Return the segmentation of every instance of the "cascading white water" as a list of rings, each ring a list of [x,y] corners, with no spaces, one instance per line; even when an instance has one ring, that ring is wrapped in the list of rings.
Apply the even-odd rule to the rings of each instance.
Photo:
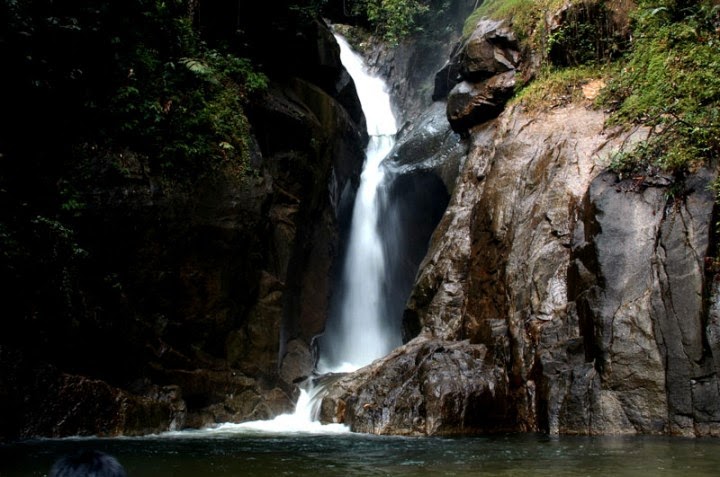
[[[332,341],[333,359],[320,355],[318,373],[344,372],[353,371],[387,354],[395,347],[401,344],[400,332],[385,324],[383,306],[383,285],[385,274],[385,262],[384,249],[378,228],[380,204],[379,194],[384,186],[385,172],[382,161],[392,149],[397,128],[384,82],[379,78],[369,75],[361,57],[354,52],[344,38],[336,35],[341,51],[341,61],[354,81],[367,124],[369,139],[361,179],[354,206],[349,241],[343,271],[343,298]],[[323,390],[309,383],[310,389],[302,390],[294,413],[280,416],[270,421],[256,421],[239,424],[225,424],[208,432],[264,431],[271,432],[348,432],[347,428],[341,424],[323,425],[316,421],[320,395]]]
[[[382,162],[394,145],[397,129],[385,83],[379,78],[368,74],[362,58],[352,50],[345,39],[336,35],[341,52],[341,61],[354,81],[359,99],[366,119],[369,141],[366,151],[366,158],[354,206],[349,241],[343,271],[343,298],[335,332],[332,337],[332,358],[321,355],[318,367],[318,372],[345,372],[357,369],[385,355],[401,342],[399,331],[387,326],[383,310],[383,283],[385,272],[384,248],[378,228],[380,206],[379,192],[384,185],[385,171]]]

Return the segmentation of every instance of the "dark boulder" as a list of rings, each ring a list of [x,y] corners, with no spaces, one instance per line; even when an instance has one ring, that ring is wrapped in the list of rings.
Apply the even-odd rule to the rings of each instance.
[[[501,371],[487,365],[485,347],[464,342],[447,342],[421,337],[397,349],[386,359],[376,362],[355,374],[341,378],[334,383],[331,392],[323,399],[321,421],[346,423],[353,431],[380,434],[405,435],[446,435],[512,428],[513,418],[512,411],[505,406],[507,389],[501,384]]]
[[[472,35],[456,48],[453,56],[436,78],[436,90],[433,97],[444,97],[444,91],[450,89],[447,95],[447,117],[454,131],[464,134],[472,127],[496,117],[503,111],[505,104],[514,91],[516,75],[521,62],[520,47],[512,30],[501,21],[483,19],[477,25]]]

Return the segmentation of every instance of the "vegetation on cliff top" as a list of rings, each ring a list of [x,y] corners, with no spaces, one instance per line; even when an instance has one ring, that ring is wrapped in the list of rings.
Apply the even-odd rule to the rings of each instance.
[[[62,129],[64,134],[56,140],[76,147],[84,145],[114,151],[126,149],[148,156],[154,169],[181,171],[196,175],[222,161],[236,162],[241,166],[247,159],[249,130],[242,110],[247,94],[262,86],[263,79],[248,63],[227,53],[205,47],[192,27],[185,1],[130,0],[118,3],[101,0],[81,3],[36,1],[6,3],[7,24],[4,29],[3,40],[7,69],[13,71],[11,113],[28,122],[17,125],[20,133],[32,128],[34,118],[28,116],[27,109],[42,111],[47,129]]]
[[[345,14],[365,18],[378,34],[390,43],[396,43],[416,30],[419,17],[430,10],[432,0],[345,0],[344,5]]]
[[[463,30],[464,37],[470,36],[474,30],[478,22],[485,17],[497,20],[508,19],[512,20],[516,29],[516,33],[521,37],[526,37],[531,34],[535,24],[539,24],[540,17],[552,6],[558,6],[563,2],[560,0],[485,0],[480,5],[468,18],[465,23]],[[558,5],[551,5],[551,3]]]
[[[568,3],[558,0],[486,0],[466,22],[465,34],[469,35],[480,18],[510,19],[522,43],[541,57],[543,64],[532,83],[524,85],[515,99],[530,109],[541,109],[588,97],[581,90],[590,83],[606,84],[596,103],[611,113],[609,123],[613,125],[641,125],[650,127],[650,136],[631,150],[622,151],[613,158],[612,166],[620,173],[652,168],[680,175],[698,165],[713,163],[720,151],[720,4],[717,0],[640,0],[633,2],[614,0],[574,0]],[[623,23],[629,26],[630,36],[624,30]],[[630,17],[617,24],[619,17]],[[553,17],[554,26],[547,21]]]
[[[650,127],[650,136],[633,150],[621,153],[615,158],[614,167],[619,170],[645,169],[651,165],[679,175],[699,165],[714,163],[720,153],[720,2],[714,0],[684,1],[660,0],[641,0],[633,17],[635,23],[633,48],[617,69],[604,94],[604,104],[614,109],[611,119],[612,124],[641,124]]]
[[[521,103],[527,111],[540,111],[547,110],[570,103],[592,100],[596,98],[600,90],[605,84],[609,76],[609,70],[608,66],[588,65],[561,68],[545,67],[540,70],[534,80],[518,91],[512,100],[513,103]]]
[[[628,48],[627,12],[631,2],[627,0],[594,1],[582,0],[487,0],[466,20],[464,35],[469,36],[481,18],[510,21],[524,51],[528,66],[537,62],[541,67],[526,66],[522,79],[528,82],[518,84],[518,92],[512,102],[521,102],[527,110],[543,110],[571,102],[596,97],[598,86],[605,84],[610,74],[609,64]]]

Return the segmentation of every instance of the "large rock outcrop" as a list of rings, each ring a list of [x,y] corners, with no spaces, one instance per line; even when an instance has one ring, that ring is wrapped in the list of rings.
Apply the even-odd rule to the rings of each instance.
[[[396,45],[391,46],[384,42],[371,38],[356,48],[364,52],[368,66],[387,81],[395,113],[401,127],[400,136],[411,130],[419,117],[436,101],[445,99],[435,94],[435,79],[437,71],[442,68],[462,34],[463,24],[477,3],[472,0],[458,0],[451,2],[440,0],[430,0],[428,12],[419,18],[419,31],[402,40]]]
[[[320,418],[327,422],[342,422],[358,432],[399,435],[449,435],[514,429],[514,411],[507,406],[506,386],[497,386],[503,378],[503,369],[490,367],[486,359],[487,348],[482,345],[474,345],[467,342],[451,342],[430,338],[421,338],[413,341],[397,349],[386,358],[378,361],[355,374],[334,379],[330,391],[323,401]]]
[[[405,330],[422,330],[407,346],[421,347],[423,343],[435,343],[441,347],[476,356],[479,345],[484,351],[473,369],[477,379],[488,384],[500,402],[488,401],[482,406],[500,406],[502,413],[463,423],[462,432],[537,429],[537,391],[544,384],[535,382],[536,353],[540,353],[539,340],[549,328],[573,329],[567,311],[567,272],[577,207],[593,177],[602,169],[602,157],[624,138],[603,136],[604,114],[574,105],[539,118],[525,113],[517,106],[497,119],[474,129],[471,147],[447,210],[433,236],[429,252],[421,266],[404,317]],[[351,385],[345,394],[332,390],[327,400],[345,403],[345,421],[355,423],[359,418],[353,412],[358,406],[347,406],[357,394]],[[467,407],[475,406],[475,391],[469,386],[460,386],[455,394],[457,401]],[[455,408],[439,406],[432,417],[421,413],[414,417],[452,422]],[[436,399],[435,390],[418,380],[414,388],[420,401]],[[391,356],[378,368],[392,370],[406,366]],[[562,347],[580,339],[579,329],[562,338]],[[362,405],[383,400],[368,393],[365,384]],[[445,431],[431,427],[415,428],[416,433]],[[451,373],[458,364],[450,360],[444,372]],[[413,427],[405,422],[398,430],[404,433]],[[393,427],[387,424],[382,432],[393,433]]]
[[[455,164],[462,165],[447,209],[434,234],[405,311],[404,328],[409,342],[381,360],[329,384],[321,415],[327,422],[345,422],[357,431],[416,435],[505,431],[543,431],[558,434],[666,434],[690,436],[718,435],[718,297],[713,274],[717,268],[713,255],[715,198],[709,187],[716,173],[702,169],[685,178],[664,176],[653,170],[623,178],[607,170],[612,154],[642,137],[642,131],[632,133],[605,128],[605,114],[586,103],[561,104],[545,111],[525,111],[519,103],[505,109],[498,117],[467,114],[461,128],[469,153]],[[464,63],[465,52],[455,66],[459,78],[477,62]],[[410,150],[428,138],[418,135],[399,147]],[[448,118],[454,117],[452,95],[462,92],[458,82],[448,102]],[[508,74],[490,67],[480,78]],[[430,169],[439,173],[444,169],[436,162]],[[441,136],[428,136],[442,145]]]
[[[720,415],[716,359],[718,348],[710,344],[707,325],[709,285],[705,271],[705,257],[709,255],[713,210],[715,198],[709,187],[714,175],[702,169],[671,191],[643,177],[619,181],[614,174],[607,173],[595,178],[588,192],[573,243],[573,259],[568,280],[571,285],[568,298],[574,305],[583,334],[586,361],[594,364],[586,379],[577,380],[595,388],[590,395],[590,410],[580,414],[578,409],[560,414],[560,430],[576,431],[577,419],[582,415],[585,429],[599,433],[635,432],[692,435],[720,434],[718,424]],[[574,415],[573,420],[566,423],[562,417]],[[571,405],[575,396],[568,392]]]
[[[710,244],[714,197],[708,190],[713,175],[702,171],[671,189],[667,177],[637,177],[621,180],[612,173],[603,173],[609,154],[627,138],[603,129],[604,115],[578,104],[538,115],[526,114],[516,106],[496,120],[474,129],[472,147],[450,203],[421,268],[405,314],[406,330],[421,330],[419,335],[394,354],[333,385],[323,406],[325,419],[345,422],[357,430],[382,433],[424,434],[510,430],[576,434],[668,433],[686,435],[713,435],[717,433],[717,320],[708,322],[709,284],[704,265]]]
[[[494,118],[502,112],[507,101],[513,93],[520,66],[520,47],[512,29],[502,21],[483,19],[478,24],[471,36],[457,46],[452,59],[436,76],[434,97],[438,99],[447,96],[447,116],[452,129],[465,136],[471,127]]]

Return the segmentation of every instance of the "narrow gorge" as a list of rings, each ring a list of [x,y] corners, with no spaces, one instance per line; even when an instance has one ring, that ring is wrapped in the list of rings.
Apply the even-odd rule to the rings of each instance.
[[[37,437],[143,435],[270,419],[293,411],[302,386],[328,371],[317,417],[321,424],[340,424],[357,433],[420,436],[539,432],[554,435],[665,435],[697,437],[720,436],[720,291],[717,266],[716,163],[699,161],[687,173],[673,174],[655,166],[628,172],[613,166],[618,157],[656,132],[649,125],[612,124],[610,109],[595,102],[606,81],[590,76],[575,87],[539,94],[539,107],[527,91],[545,78],[545,62],[563,68],[588,53],[571,30],[591,27],[599,40],[589,47],[599,62],[613,62],[630,40],[632,1],[571,1],[543,12],[542,26],[529,41],[520,17],[472,16],[478,1],[431,1],[418,31],[394,43],[367,33],[367,21],[328,3],[323,17],[294,4],[223,6],[201,0],[182,5],[206,48],[226,48],[260,68],[254,77],[245,63],[228,63],[263,86],[236,88],[211,61],[178,56],[173,42],[166,78],[180,70],[190,85],[240,90],[248,135],[244,143],[247,171],[228,159],[237,145],[215,139],[219,163],[203,162],[198,170],[159,162],[147,150],[91,134],[91,119],[76,121],[63,101],[42,106],[51,112],[39,124],[23,98],[42,111],[36,89],[70,91],[94,106],[92,88],[72,81],[86,73],[7,53],[18,71],[31,60],[47,66],[48,78],[23,77],[12,84],[21,99],[7,102],[15,123],[2,120],[0,255],[7,310],[0,326],[0,442]],[[362,54],[371,74],[386,81],[390,100],[376,116],[370,113],[345,54],[350,46]],[[169,131],[193,134],[201,120],[187,128],[166,118],[197,100],[190,92],[162,98],[152,90],[150,108]],[[85,16],[113,14],[100,8],[93,13],[71,11],[78,30],[63,27],[61,14],[32,12],[33,33],[46,28],[63,39],[79,30],[93,38]],[[121,73],[121,91],[132,96],[133,81],[153,64],[147,54]],[[120,35],[101,52],[80,50],[73,58],[107,53],[108,66],[127,53],[117,45],[129,39]],[[17,19],[7,37],[21,45],[30,28]],[[36,146],[27,130],[51,133]],[[67,137],[64,127],[82,130]]]

